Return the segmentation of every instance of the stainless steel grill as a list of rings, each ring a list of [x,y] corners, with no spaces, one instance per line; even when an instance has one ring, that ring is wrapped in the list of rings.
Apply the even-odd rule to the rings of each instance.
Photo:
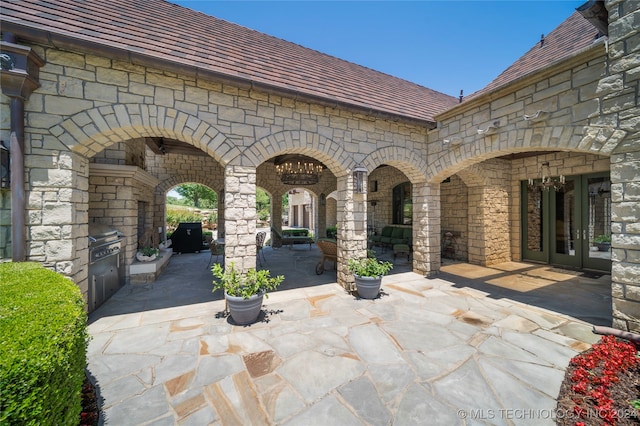
[[[124,283],[125,276],[124,259],[122,249],[122,244],[123,240],[118,231],[102,224],[91,224],[89,228],[89,259],[88,276],[89,280],[88,297],[88,311],[91,312],[101,305],[115,293]]]

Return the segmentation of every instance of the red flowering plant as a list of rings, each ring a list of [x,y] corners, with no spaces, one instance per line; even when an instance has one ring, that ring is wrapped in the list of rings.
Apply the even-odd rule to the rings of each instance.
[[[593,345],[590,350],[576,356],[570,361],[570,367],[573,371],[570,376],[571,388],[574,394],[573,401],[573,417],[582,420],[591,419],[597,419],[598,424],[615,425],[621,414],[626,417],[630,415],[634,416],[635,406],[638,401],[628,401],[626,409],[616,405],[611,393],[612,387],[619,382],[621,375],[640,366],[640,358],[636,347],[633,343],[617,339],[613,336],[603,336],[600,342]],[[580,426],[585,425],[583,421],[579,421],[574,424]]]

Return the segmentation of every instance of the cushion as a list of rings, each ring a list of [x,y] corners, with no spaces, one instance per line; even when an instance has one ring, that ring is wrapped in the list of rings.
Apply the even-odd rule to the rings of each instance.
[[[401,239],[403,238],[404,228],[396,227],[394,227],[392,233],[391,237],[394,239]]]

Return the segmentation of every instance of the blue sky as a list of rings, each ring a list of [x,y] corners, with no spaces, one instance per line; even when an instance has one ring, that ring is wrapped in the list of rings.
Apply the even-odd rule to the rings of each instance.
[[[586,1],[553,0],[525,1],[516,0],[504,1],[460,1],[454,0],[424,1],[248,1],[169,0],[174,3],[265,33],[386,73],[396,76],[453,96],[458,96],[462,88],[466,96],[484,87],[540,40],[541,34],[548,34]]]

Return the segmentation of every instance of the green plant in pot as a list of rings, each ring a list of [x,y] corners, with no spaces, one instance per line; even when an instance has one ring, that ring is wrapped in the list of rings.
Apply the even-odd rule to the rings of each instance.
[[[268,298],[268,292],[277,289],[284,279],[282,275],[271,277],[269,270],[258,270],[251,268],[244,274],[237,270],[233,262],[225,269],[219,264],[215,264],[212,268],[212,274],[216,278],[213,282],[213,292],[219,289],[223,290],[229,311],[232,318],[235,323],[243,325],[252,323],[256,321],[260,313],[264,296]]]
[[[385,275],[393,268],[392,262],[383,262],[374,257],[367,257],[359,259],[350,259],[348,263],[348,268],[350,272],[354,274],[356,288],[360,297],[366,299],[373,299],[377,297],[380,289],[382,278]]]
[[[596,236],[593,241],[597,246],[599,251],[609,251],[611,243],[611,236],[609,235],[602,234],[597,236]]]
[[[145,246],[137,251],[136,256],[137,260],[142,262],[155,260],[159,253],[159,249],[153,247],[147,246]]]

